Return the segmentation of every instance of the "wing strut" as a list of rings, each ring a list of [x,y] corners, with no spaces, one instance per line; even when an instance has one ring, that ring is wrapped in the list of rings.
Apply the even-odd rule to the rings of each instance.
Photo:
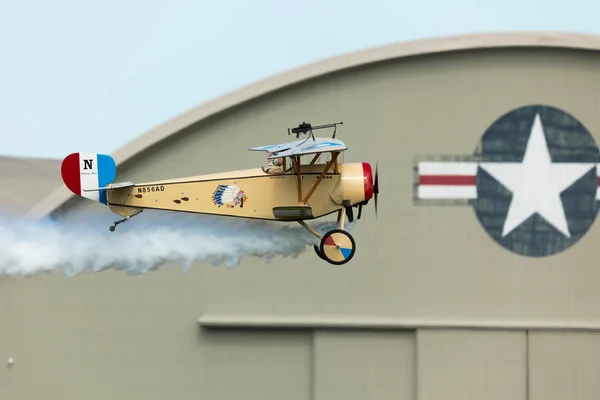
[[[314,192],[322,180],[329,169],[331,168],[332,164],[336,163],[339,152],[335,152],[332,158],[323,170],[322,172],[316,181],[312,186],[309,192],[308,192],[301,203],[306,204],[308,200]]]
[[[294,158],[293,156],[293,162],[296,170],[297,178],[297,184],[298,202],[301,203],[302,199],[302,189],[301,178],[302,180],[301,173],[301,167],[300,158],[299,156],[295,156]]]

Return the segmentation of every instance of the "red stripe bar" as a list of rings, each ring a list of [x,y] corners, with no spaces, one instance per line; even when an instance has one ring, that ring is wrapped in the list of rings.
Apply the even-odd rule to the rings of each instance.
[[[476,176],[462,175],[426,175],[419,177],[419,185],[432,185],[455,186],[476,186]]]

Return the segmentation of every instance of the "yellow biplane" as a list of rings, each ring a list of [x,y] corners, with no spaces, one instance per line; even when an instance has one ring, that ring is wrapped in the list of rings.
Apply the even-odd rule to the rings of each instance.
[[[146,209],[164,210],[276,221],[296,221],[320,240],[320,245],[313,246],[318,256],[331,264],[340,265],[350,261],[355,253],[356,245],[354,239],[344,227],[345,220],[354,221],[353,207],[358,207],[358,219],[361,215],[362,209],[374,196],[376,213],[379,189],[377,167],[374,176],[370,164],[365,162],[343,163],[340,156],[347,148],[343,142],[335,138],[337,129],[339,123],[315,126],[304,123],[288,131],[288,135],[295,133],[298,140],[282,144],[255,147],[247,150],[267,152],[268,167],[257,168],[142,183],[125,182],[121,183],[112,183],[116,176],[116,164],[110,155],[89,153],[73,153],[64,158],[61,167],[61,175],[66,186],[76,195],[105,204],[113,212],[124,218],[111,225],[109,230],[114,231],[117,225],[130,219]],[[304,221],[323,217],[336,212],[337,216],[336,226],[322,235]],[[314,137],[314,129],[334,128],[331,138]],[[300,135],[308,136],[299,140]]]

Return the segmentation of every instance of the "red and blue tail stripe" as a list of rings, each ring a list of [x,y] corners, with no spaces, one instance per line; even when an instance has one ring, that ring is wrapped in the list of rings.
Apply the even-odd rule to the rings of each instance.
[[[63,181],[68,188],[76,195],[105,204],[108,204],[106,190],[98,190],[98,188],[104,187],[113,182],[116,177],[116,164],[112,157],[104,154],[84,153],[72,153],[63,160],[61,167],[61,173]]]

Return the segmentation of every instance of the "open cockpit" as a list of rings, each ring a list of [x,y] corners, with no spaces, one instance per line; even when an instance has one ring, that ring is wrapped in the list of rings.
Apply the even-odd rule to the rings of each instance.
[[[337,129],[338,123],[318,126],[312,126],[304,122],[297,127],[290,130],[288,128],[288,134],[295,133],[297,138],[302,134],[310,134],[305,138],[290,142],[278,144],[256,147],[247,149],[251,151],[262,151],[267,152],[267,167],[261,167],[264,172],[270,174],[294,174],[299,175],[303,173],[338,173],[338,164],[342,161],[339,157],[341,153],[347,149],[345,144],[340,140],[335,138],[335,129],[331,138],[316,138],[311,130],[316,129],[320,129],[330,127]]]

